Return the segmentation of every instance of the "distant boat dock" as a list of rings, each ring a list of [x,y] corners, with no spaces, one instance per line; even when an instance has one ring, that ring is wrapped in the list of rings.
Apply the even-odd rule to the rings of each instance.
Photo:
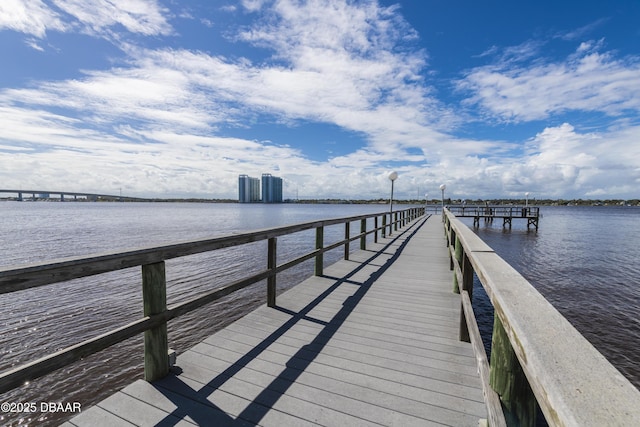
[[[534,426],[538,406],[550,425],[640,425],[640,392],[552,307],[531,285],[447,209],[442,215],[426,215],[423,207],[394,212],[318,221],[198,241],[0,270],[0,293],[8,293],[140,265],[145,313],[140,320],[0,374],[0,394],[140,333],[145,335],[145,376],[66,422],[65,426],[127,425],[312,426],[403,425],[498,426],[513,425]],[[165,260],[258,241],[266,241],[265,259],[255,261],[266,269],[232,283],[167,307],[166,302]],[[258,282],[265,283],[266,304],[173,359],[167,328],[167,321]],[[474,274],[481,281],[495,309],[491,363],[485,352],[472,307]],[[277,238],[307,230],[315,230],[315,249],[292,260],[280,260],[277,255]],[[302,283],[277,296],[277,274],[306,260],[314,260],[314,274]],[[343,227],[345,239],[325,245],[326,227]],[[344,251],[343,260],[325,267],[322,255],[331,249]]]

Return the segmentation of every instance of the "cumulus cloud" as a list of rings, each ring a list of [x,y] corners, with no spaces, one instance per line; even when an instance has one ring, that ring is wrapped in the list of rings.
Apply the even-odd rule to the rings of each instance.
[[[606,185],[614,182],[618,192],[623,189],[630,194],[634,192],[640,179],[640,146],[634,142],[634,137],[640,129],[636,126],[604,133],[581,133],[568,123],[557,127],[547,128],[530,141],[531,154],[526,164],[532,180],[547,192],[558,195],[567,189],[583,191],[587,196],[607,195]]]

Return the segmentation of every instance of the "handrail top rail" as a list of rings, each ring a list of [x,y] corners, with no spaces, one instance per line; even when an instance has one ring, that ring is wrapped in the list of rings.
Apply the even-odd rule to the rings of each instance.
[[[7,293],[84,277],[162,261],[166,260],[264,240],[316,228],[356,221],[389,214],[389,211],[376,213],[311,221],[238,233],[236,232],[218,237],[177,242],[164,245],[125,249],[93,255],[68,257],[23,265],[0,267],[0,294]],[[407,208],[396,212],[404,212],[413,208]]]
[[[550,425],[640,425],[640,391],[609,362],[593,345],[518,272],[499,256],[462,222],[445,208],[446,216],[460,241],[469,260],[504,327],[513,348],[539,404]]]

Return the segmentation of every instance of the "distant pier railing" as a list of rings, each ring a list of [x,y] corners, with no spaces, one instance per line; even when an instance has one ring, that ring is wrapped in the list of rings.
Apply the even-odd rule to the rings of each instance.
[[[640,425],[640,392],[601,354],[523,277],[487,245],[470,229],[454,215],[454,210],[445,209],[443,218],[454,278],[454,290],[461,294],[460,338],[473,346],[489,410],[489,425],[506,425],[535,426],[538,405],[550,426],[621,426]],[[491,350],[491,360],[489,364],[477,325],[472,305],[474,274],[478,278],[486,292],[494,309],[493,332]]]
[[[488,222],[493,222],[494,219],[503,219],[503,227],[507,226],[511,228],[513,219],[523,219],[527,220],[527,229],[533,226],[537,231],[540,217],[540,208],[535,206],[506,206],[502,205],[488,206],[490,205],[481,206],[454,205],[445,207],[457,217],[465,217],[474,219],[474,226],[479,226],[481,218]]]
[[[0,373],[0,394],[38,378],[141,333],[144,333],[144,377],[149,382],[167,375],[170,367],[170,360],[167,331],[167,322],[248,286],[266,279],[267,283],[267,306],[276,306],[276,282],[277,274],[306,260],[315,259],[315,275],[323,275],[323,256],[325,252],[344,246],[344,258],[349,259],[350,242],[359,241],[361,249],[366,249],[367,236],[373,233],[373,240],[377,243],[379,235],[386,236],[424,215],[424,207],[419,207],[391,212],[315,221],[204,240],[178,243],[166,246],[138,249],[102,255],[66,259],[51,263],[34,264],[17,268],[0,268],[0,294],[9,293],[128,268],[140,266],[142,278],[144,317],[138,320],[103,334],[10,370]],[[166,294],[165,260],[242,245],[258,241],[267,241],[267,251],[264,270],[182,302],[166,307]],[[277,261],[277,237],[315,229],[315,250],[279,265]],[[344,239],[328,245],[324,244],[324,227],[344,225]],[[359,223],[359,233],[352,235],[350,225]],[[369,228],[367,220],[373,220],[373,226]]]

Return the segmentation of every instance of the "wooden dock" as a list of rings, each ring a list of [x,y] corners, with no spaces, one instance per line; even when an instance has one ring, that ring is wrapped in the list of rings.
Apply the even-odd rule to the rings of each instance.
[[[381,425],[394,426],[426,426],[431,425],[476,426],[487,414],[476,362],[471,344],[459,341],[460,296],[452,292],[452,273],[440,215],[418,220],[340,261],[278,297],[276,307],[263,306],[177,357],[177,362],[169,376],[151,383],[139,380],[67,422],[64,426],[129,425],[301,426],[314,425],[339,426]]]
[[[511,228],[513,219],[518,219],[527,220],[527,229],[534,226],[537,231],[539,222],[541,216],[539,207],[535,206],[511,206],[495,205],[477,206],[456,205],[454,206],[448,206],[446,209],[458,218],[473,218],[473,225],[479,227],[481,218],[486,222],[492,223],[494,219],[503,219],[503,227]]]

